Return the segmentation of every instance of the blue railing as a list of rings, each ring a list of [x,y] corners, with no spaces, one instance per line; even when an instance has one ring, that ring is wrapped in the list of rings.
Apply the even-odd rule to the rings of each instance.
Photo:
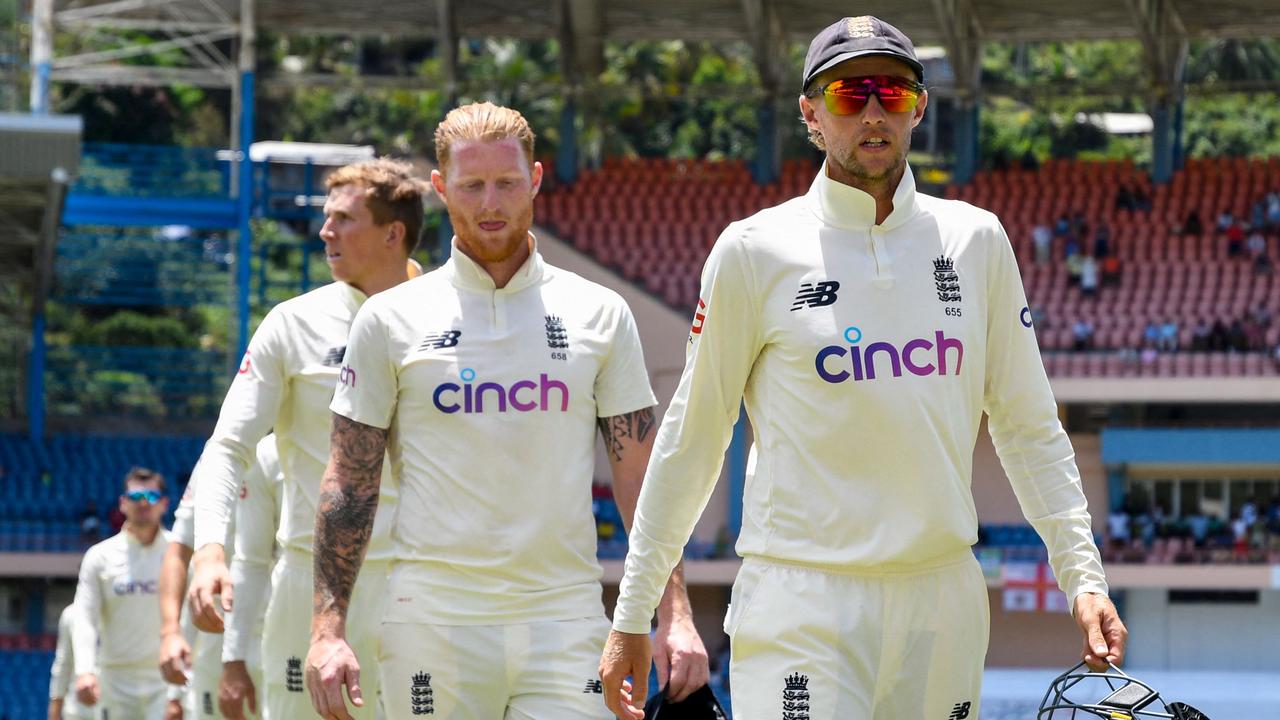
[[[226,198],[230,193],[231,164],[226,153],[213,148],[196,148],[104,143],[84,143],[79,175],[71,192],[85,195],[172,198]]]
[[[188,306],[202,304],[226,304],[231,296],[227,271],[231,263],[230,249],[224,234],[180,230],[170,233],[161,228],[97,228],[80,226],[63,230],[57,246],[54,298],[69,303],[141,306]]]
[[[54,346],[49,349],[46,374],[46,401],[51,415],[123,416],[161,418],[208,418],[216,416],[229,382],[226,357],[221,353],[194,349],[123,347]]]

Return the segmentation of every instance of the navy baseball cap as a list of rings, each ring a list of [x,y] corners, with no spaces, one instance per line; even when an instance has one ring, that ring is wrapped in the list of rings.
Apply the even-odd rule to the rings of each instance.
[[[645,720],[726,720],[727,716],[708,685],[704,685],[680,703],[672,702],[665,697],[665,691],[651,696],[645,706]]]
[[[802,89],[806,89],[818,74],[847,60],[858,57],[872,55],[881,55],[893,57],[903,61],[915,71],[918,80],[924,82],[924,67],[917,58],[914,47],[909,38],[895,27],[873,16],[845,17],[827,27],[812,40],[805,60]]]

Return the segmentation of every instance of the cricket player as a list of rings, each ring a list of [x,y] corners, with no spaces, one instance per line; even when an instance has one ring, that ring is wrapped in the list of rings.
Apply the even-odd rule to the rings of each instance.
[[[74,654],[71,635],[75,614],[73,606],[68,605],[62,612],[59,619],[56,650],[51,668],[49,699],[47,715],[48,720],[92,720],[93,716],[92,710],[82,705],[71,690],[74,677]]]
[[[161,522],[168,506],[163,475],[144,468],[133,468],[125,477],[119,505],[127,520],[119,533],[89,548],[82,561],[73,609],[72,639],[77,698],[101,720],[156,720],[164,715],[166,704],[166,684],[155,663],[159,648],[160,613],[157,593],[162,561],[169,541]]]
[[[425,182],[414,177],[408,164],[382,159],[339,168],[326,179],[325,222],[320,234],[335,282],[275,306],[254,334],[240,369],[223,403],[219,421],[197,468],[195,575],[188,596],[198,628],[219,631],[224,626],[218,610],[231,611],[234,593],[223,543],[245,472],[252,465],[256,443],[274,428],[283,480],[280,554],[262,644],[265,717],[272,720],[306,717],[313,712],[303,684],[302,663],[308,648],[312,582],[312,539],[320,482],[329,451],[329,422],[326,411],[342,367],[350,322],[367,298],[405,281],[407,258],[420,240]],[[376,619],[380,617],[390,553],[389,525],[395,511],[396,488],[390,481],[383,484],[389,501],[379,513],[361,582],[353,600],[358,609],[351,627],[352,641],[371,657],[376,653]],[[360,718],[374,718],[374,701],[357,710]],[[378,696],[375,678],[368,685],[371,701]]]
[[[439,166],[431,181],[445,201],[456,233],[451,258],[442,268],[371,299],[355,319],[333,411],[331,451],[316,522],[315,612],[306,674],[318,713],[329,720],[349,717],[343,686],[357,707],[373,675],[380,673],[388,720],[430,715],[446,720],[599,720],[609,715],[594,671],[607,632],[591,504],[595,430],[605,437],[618,505],[629,523],[651,444],[655,404],[631,311],[616,293],[544,262],[529,229],[543,168],[533,160],[534,134],[519,112],[479,102],[452,110],[435,132]],[[401,481],[395,552],[379,656],[367,655],[348,643],[345,623],[358,617],[351,596],[378,507],[385,451]],[[657,636],[668,692],[684,698],[708,678],[706,652],[693,626],[682,578],[670,573]]]
[[[710,495],[743,398],[754,430],[737,551],[744,557],[724,626],[731,639],[732,699],[737,718],[915,720],[976,718],[990,621],[986,586],[971,549],[977,538],[977,518],[970,488],[973,449],[982,413],[1024,513],[1046,543],[1054,572],[1085,638],[1084,658],[1096,667],[1123,659],[1126,632],[1110,600],[1072,450],[1041,362],[1013,251],[996,216],[967,204],[919,194],[906,160],[911,134],[928,106],[921,64],[908,37],[880,19],[864,16],[839,20],[813,39],[805,63],[800,108],[812,139],[827,157],[808,194],[730,225],[719,237],[706,263],[684,373],[659,434],[636,514],[611,635],[600,666],[609,706],[620,718],[641,718],[649,654],[647,630],[663,584]]]

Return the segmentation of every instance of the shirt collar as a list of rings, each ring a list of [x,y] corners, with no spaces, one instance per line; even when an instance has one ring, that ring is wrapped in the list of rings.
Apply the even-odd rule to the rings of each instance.
[[[339,292],[342,302],[352,310],[358,310],[368,298],[366,294],[355,286],[345,282],[338,282]]]
[[[827,173],[827,165],[825,160],[810,189],[808,194],[811,210],[825,223],[845,229],[868,229],[875,225],[876,207],[874,198],[866,192],[831,179]],[[908,164],[894,194],[893,201],[894,209],[881,225],[882,229],[890,229],[903,223],[916,212],[916,187],[912,170]]]
[[[450,259],[443,267],[452,284],[460,288],[492,292],[515,293],[539,282],[543,277],[545,266],[537,247],[536,236],[529,232],[529,240],[531,247],[530,255],[504,288],[499,289],[487,271],[459,248],[456,235],[453,239]]]

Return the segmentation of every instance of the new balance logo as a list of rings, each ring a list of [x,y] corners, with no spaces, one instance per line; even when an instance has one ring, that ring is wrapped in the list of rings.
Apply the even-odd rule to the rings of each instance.
[[[412,676],[412,683],[410,691],[410,699],[411,711],[413,715],[425,715],[434,714],[434,703],[433,690],[431,686],[431,673],[420,672]]]
[[[582,694],[603,694],[603,688],[602,681],[597,679],[587,681]]]
[[[287,659],[285,677],[285,684],[288,692],[296,693],[300,693],[304,692],[302,666],[302,662],[300,658],[294,656]]]
[[[809,680],[807,676],[797,673],[785,678],[785,686],[782,698],[782,720],[810,720],[810,694],[807,688]]]
[[[568,338],[568,334],[561,318],[554,315],[547,315],[545,318],[545,328],[548,347],[552,349],[566,349],[569,347]]]
[[[965,720],[969,717],[970,711],[971,703],[966,701],[955,705],[948,717],[948,720]]]
[[[933,261],[935,285],[939,302],[961,302],[959,277],[954,268],[953,260],[944,256],[941,256]]]
[[[434,349],[442,349],[454,347],[458,345],[461,331],[455,330],[448,330],[442,332],[429,334],[425,336],[418,349],[422,351]]]
[[[816,283],[802,282],[799,291],[790,310],[795,311],[804,307],[813,308],[833,305],[837,299],[837,292],[840,286],[839,281],[821,281]]]
[[[345,354],[346,346],[330,348],[323,360],[323,365],[330,367],[337,367],[342,364]]]

